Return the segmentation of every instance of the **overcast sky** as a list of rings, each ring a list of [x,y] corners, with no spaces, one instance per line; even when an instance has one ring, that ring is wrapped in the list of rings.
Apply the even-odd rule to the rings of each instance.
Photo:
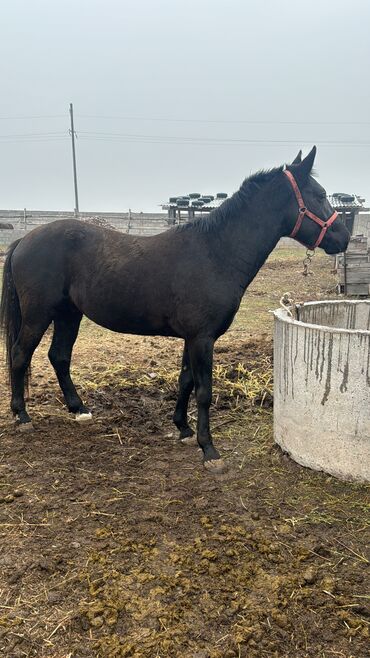
[[[156,210],[169,196],[198,191],[204,193],[233,192],[250,172],[292,160],[298,150],[319,146],[316,166],[321,182],[329,192],[340,191],[364,195],[370,206],[370,0],[0,0],[0,56],[1,78],[0,123],[0,208],[73,209],[74,203],[68,105],[74,103],[80,211]]]

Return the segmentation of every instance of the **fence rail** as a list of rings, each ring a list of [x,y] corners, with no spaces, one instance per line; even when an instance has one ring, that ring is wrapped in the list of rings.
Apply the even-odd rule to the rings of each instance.
[[[166,213],[136,213],[129,211],[124,213],[104,212],[79,212],[78,218],[84,220],[97,218],[124,233],[135,235],[155,235],[164,231],[169,227]],[[23,210],[0,210],[0,222],[9,223],[13,224],[14,230],[4,229],[0,229],[0,246],[6,246],[15,240],[22,237],[28,232],[37,226],[63,219],[76,219],[74,212],[62,211],[30,211],[25,209]]]

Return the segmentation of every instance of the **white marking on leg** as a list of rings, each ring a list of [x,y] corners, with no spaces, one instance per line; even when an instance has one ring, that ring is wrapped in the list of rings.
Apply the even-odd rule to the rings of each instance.
[[[79,412],[75,414],[75,420],[80,423],[83,423],[92,421],[92,417],[93,419],[91,412],[85,412],[79,413]]]

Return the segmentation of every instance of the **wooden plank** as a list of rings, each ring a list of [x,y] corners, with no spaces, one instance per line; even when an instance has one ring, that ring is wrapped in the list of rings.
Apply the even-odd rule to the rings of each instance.
[[[364,284],[370,284],[370,275],[367,271],[367,273],[359,273],[356,271],[352,272],[347,272],[346,276],[346,280],[347,284],[353,283]],[[340,283],[344,283],[345,281],[345,277],[341,275],[339,279]]]
[[[345,261],[346,265],[350,265],[353,267],[367,267],[370,263],[370,261],[368,257],[364,257],[360,258],[353,258],[340,261],[340,264],[343,265]]]
[[[348,283],[346,293],[343,288],[343,292],[348,295],[359,295],[368,296],[369,294],[369,285],[367,284],[349,284]]]
[[[370,267],[370,262],[367,258],[362,260],[354,260],[346,261],[346,266],[351,269],[359,268],[360,269],[369,269]]]

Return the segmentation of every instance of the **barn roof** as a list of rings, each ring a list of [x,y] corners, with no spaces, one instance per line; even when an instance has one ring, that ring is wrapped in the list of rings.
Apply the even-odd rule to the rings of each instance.
[[[330,203],[334,208],[338,210],[342,210],[362,209],[364,206],[364,199],[357,195],[342,193],[335,193],[332,195],[328,195],[328,199]]]

